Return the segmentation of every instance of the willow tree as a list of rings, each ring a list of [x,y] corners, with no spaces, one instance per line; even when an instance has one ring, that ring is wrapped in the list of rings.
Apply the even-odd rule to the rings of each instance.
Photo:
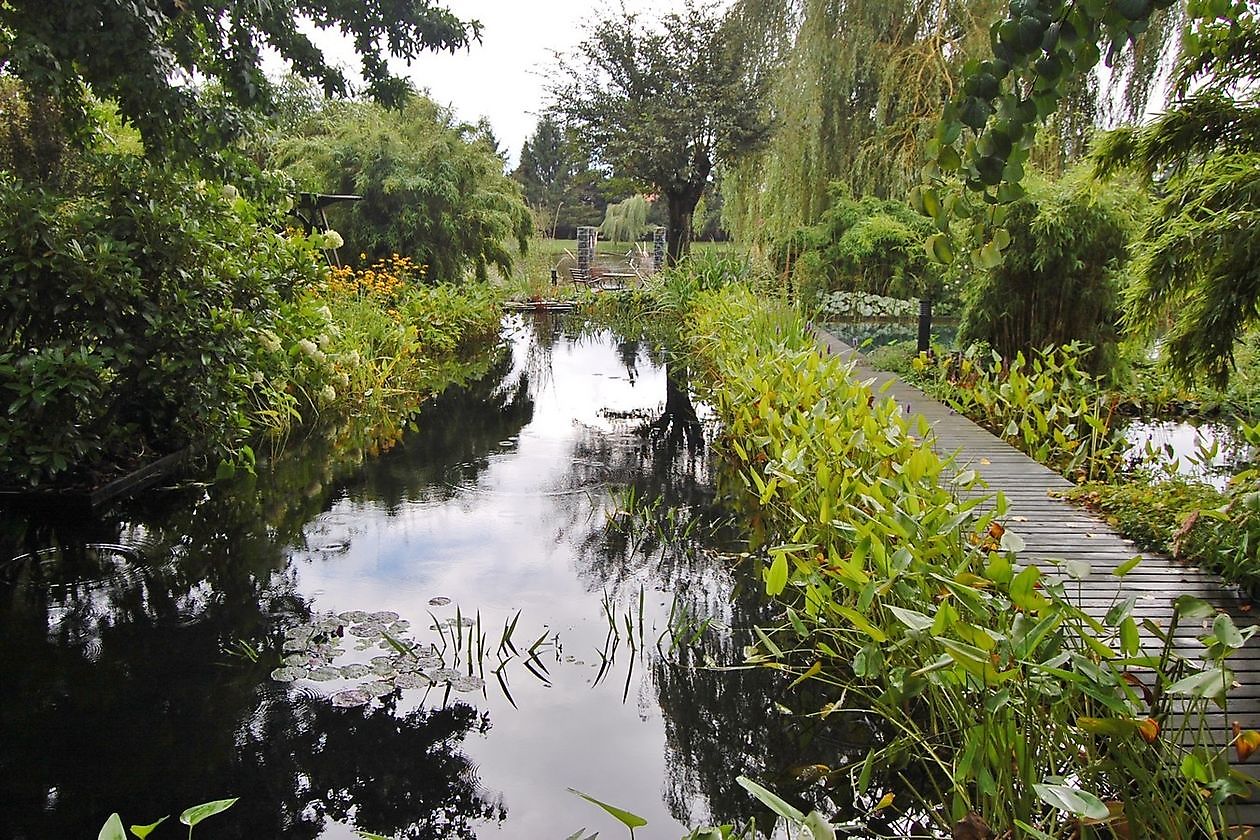
[[[552,109],[588,143],[597,159],[618,174],[655,189],[666,200],[668,216],[668,257],[672,264],[689,251],[694,211],[719,160],[731,160],[763,139],[762,97],[755,78],[745,72],[734,35],[719,10],[688,0],[682,9],[662,16],[654,26],[623,10],[597,20],[573,54],[561,62],[551,86]]]
[[[771,101],[775,132],[763,152],[738,164],[724,184],[729,199],[727,220],[739,235],[765,234],[776,238],[795,228],[813,222],[827,205],[827,186],[836,179],[848,183],[854,193],[893,197],[903,194],[920,167],[922,142],[939,115],[941,101],[949,97],[961,62],[986,44],[984,30],[997,5],[997,0],[800,0],[779,10],[783,18],[767,30],[771,50],[783,49],[772,40],[786,36],[789,46],[778,62]]]
[[[773,66],[772,137],[761,153],[744,159],[725,178],[726,223],[739,237],[781,239],[796,228],[813,223],[828,205],[828,183],[845,181],[855,194],[900,199],[919,179],[925,156],[931,148],[943,102],[962,95],[966,70],[991,52],[991,27],[1013,4],[994,0],[739,0],[734,13],[763,18],[760,52],[752,42],[745,53]],[[1177,29],[1173,10],[1153,16],[1144,48],[1117,56],[1107,96],[1100,95],[1099,76],[1079,74],[1063,87],[1062,107],[1055,111],[1029,151],[1030,166],[1057,176],[1085,152],[1098,122],[1145,111],[1154,93],[1160,58]]]

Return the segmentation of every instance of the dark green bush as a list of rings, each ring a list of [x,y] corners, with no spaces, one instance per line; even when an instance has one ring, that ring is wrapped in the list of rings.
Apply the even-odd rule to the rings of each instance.
[[[7,409],[0,418],[0,483],[42,485],[93,481],[101,465],[123,466],[195,443],[231,449],[245,440],[250,426],[246,405],[250,388],[262,377],[258,333],[273,321],[288,284],[316,277],[317,265],[304,239],[291,240],[260,222],[256,208],[229,189],[208,185],[183,172],[127,155],[96,155],[84,160],[72,195],[0,172],[0,389]]]
[[[1117,338],[1119,274],[1128,260],[1127,247],[1134,222],[1131,210],[1125,206],[1129,194],[1117,189],[1100,190],[1078,177],[1068,177],[1056,183],[1032,185],[1027,196],[1012,205],[1005,227],[1012,238],[1001,266],[977,273],[964,289],[964,307],[959,337],[960,343],[985,342],[1008,360],[1016,355],[1076,341],[1092,348],[1087,364],[1096,372],[1107,368]]]
[[[793,271],[805,300],[810,303],[825,292],[838,290],[857,291],[902,298],[939,294],[944,268],[930,261],[923,244],[933,230],[932,221],[914,212],[905,202],[883,200],[869,196],[853,199],[843,184],[833,183],[829,189],[830,204],[814,225],[797,230],[772,248],[772,258],[780,271]]]

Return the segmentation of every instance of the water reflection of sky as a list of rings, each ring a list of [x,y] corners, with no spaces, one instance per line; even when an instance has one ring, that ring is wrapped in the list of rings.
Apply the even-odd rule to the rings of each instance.
[[[670,499],[642,516],[646,528],[694,516],[710,527],[719,516],[706,451],[646,440],[639,427],[658,417],[667,394],[665,370],[643,347],[605,334],[581,335],[546,321],[511,324],[512,355],[487,362],[492,375],[431,402],[414,433],[379,456],[349,427],[299,441],[233,482],[156,489],[99,516],[4,516],[0,532],[0,681],[21,701],[0,706],[0,837],[90,837],[113,810],[129,821],[152,820],[209,798],[243,797],[213,828],[214,837],[351,838],[351,827],[434,840],[456,836],[560,838],[582,827],[616,837],[624,830],[609,817],[566,791],[571,786],[647,817],[650,836],[676,836],[714,811],[724,820],[747,819],[757,807],[733,781],[740,772],[790,788],[793,765],[853,761],[871,736],[862,726],[842,739],[816,737],[779,712],[776,703],[809,707],[783,691],[787,681],[764,669],[720,673],[700,666],[699,648],[683,648],[665,663],[655,648],[676,596],[692,615],[717,618],[702,647],[719,662],[739,661],[750,623],[772,621],[755,587],[734,594],[730,559],[604,528],[627,486],[645,500]],[[411,637],[436,641],[429,612],[445,622],[457,609],[480,618],[488,649],[485,694],[410,689],[357,708],[335,708],[327,698],[359,680],[272,682],[287,631],[316,613],[395,611],[411,622]],[[503,626],[520,612],[514,643],[522,653],[544,633],[559,642],[538,649],[546,683],[514,659],[503,669],[516,709],[491,674]],[[601,677],[605,591],[614,602],[621,637],[614,660]],[[623,622],[627,609],[637,616],[640,591],[644,600],[643,650],[631,652]],[[381,651],[354,651],[349,627],[344,661],[364,662]]]
[[[637,662],[626,703],[621,699],[632,654],[622,645],[614,674],[593,687],[601,662],[598,652],[607,634],[602,597],[583,577],[583,545],[610,505],[607,467],[574,455],[579,442],[593,431],[612,436],[616,446],[632,448],[640,443],[617,418],[634,411],[657,410],[665,395],[665,372],[640,352],[630,373],[614,345],[606,341],[562,340],[545,349],[533,341],[517,342],[511,376],[531,376],[532,420],[486,461],[472,483],[461,483],[458,466],[448,471],[446,483],[457,491],[450,499],[413,501],[391,510],[347,497],[307,527],[308,546],[345,546],[337,552],[299,551],[299,587],[320,610],[390,609],[411,620],[418,639],[429,638],[430,610],[440,618],[479,613],[490,646],[496,646],[505,622],[522,611],[514,643],[523,650],[546,629],[558,633],[561,649],[542,656],[553,680],[547,687],[517,664],[505,671],[518,709],[513,709],[491,677],[486,698],[472,697],[472,703],[491,712],[492,728],[486,738],[470,738],[464,745],[486,788],[502,795],[509,815],[503,825],[479,828],[482,836],[563,837],[584,825],[614,834],[606,816],[566,791],[571,786],[642,814],[655,832],[683,829],[668,813],[661,794],[666,771],[664,728],[654,694],[642,681],[643,665]],[[647,612],[658,626],[670,596],[654,591],[648,581]],[[430,598],[450,597],[450,606],[430,607]]]

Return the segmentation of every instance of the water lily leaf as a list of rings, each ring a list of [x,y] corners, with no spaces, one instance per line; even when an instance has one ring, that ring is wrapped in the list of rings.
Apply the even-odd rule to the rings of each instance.
[[[1110,813],[1105,803],[1093,794],[1064,785],[1035,783],[1033,787],[1039,798],[1051,806],[1079,817],[1101,820],[1107,818]]]
[[[229,798],[205,803],[187,808],[180,816],[180,822],[191,828],[208,818],[227,810],[237,802],[239,798]]]
[[[373,695],[362,689],[352,689],[335,693],[331,698],[331,703],[334,707],[341,708],[350,708],[365,705],[371,701]]]
[[[140,840],[145,840],[157,827],[169,818],[165,816],[151,824],[143,826],[130,825],[130,830],[133,835]]]
[[[615,818],[632,831],[636,828],[646,826],[647,822],[644,818],[612,805],[603,802],[582,792],[572,788],[567,788],[570,792],[599,807]]]
[[[305,678],[309,672],[305,668],[289,666],[285,666],[273,670],[271,673],[271,678],[276,681],[283,682],[293,682],[298,679]]]
[[[775,813],[797,824],[801,823],[805,819],[805,815],[799,810],[769,790],[744,776],[740,776],[735,780],[750,793]]]
[[[98,833],[98,840],[127,840],[125,832],[120,816],[115,812],[107,820]]]

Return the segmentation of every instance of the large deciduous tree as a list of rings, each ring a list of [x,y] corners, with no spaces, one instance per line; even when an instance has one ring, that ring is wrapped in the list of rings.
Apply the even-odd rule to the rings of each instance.
[[[21,0],[0,2],[0,70],[20,77],[33,89],[67,104],[67,113],[84,115],[88,91],[117,101],[122,114],[139,126],[149,151],[160,155],[173,152],[192,156],[235,137],[239,120],[230,108],[214,108],[198,96],[193,81],[219,81],[235,105],[266,109],[273,89],[262,70],[264,50],[273,50],[300,76],[317,82],[328,95],[345,95],[352,86],[345,73],[318,48],[304,31],[307,25],[340,31],[359,54],[366,94],[391,105],[402,100],[410,88],[388,68],[389,57],[410,62],[424,51],[464,48],[479,36],[479,23],[464,21],[428,0],[369,2],[356,0]]]
[[[766,135],[761,86],[743,68],[735,35],[717,9],[688,0],[682,10],[662,16],[654,27],[625,10],[598,20],[572,56],[561,64],[551,90],[554,109],[616,174],[631,177],[657,190],[668,206],[668,255],[674,263],[689,250],[694,210],[705,190],[716,162],[757,145]]]

